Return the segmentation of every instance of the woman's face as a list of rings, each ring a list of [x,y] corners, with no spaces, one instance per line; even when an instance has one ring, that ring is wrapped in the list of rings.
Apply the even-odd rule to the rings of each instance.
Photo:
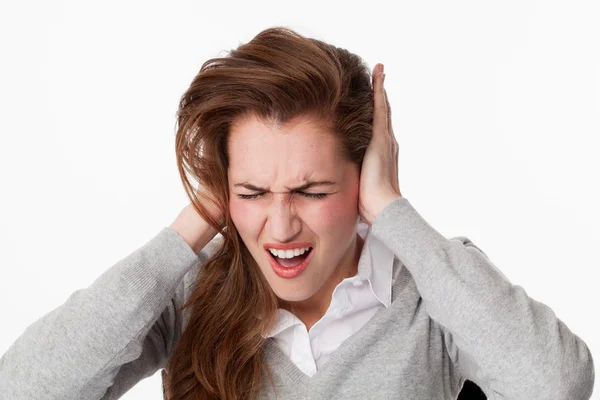
[[[342,159],[339,140],[328,132],[302,115],[281,126],[253,117],[237,121],[231,128],[228,145],[229,166],[228,173],[230,199],[229,206],[231,217],[243,241],[256,261],[269,284],[279,298],[289,301],[302,301],[310,298],[322,288],[327,287],[340,275],[340,270],[349,268],[349,264],[356,263],[354,243],[357,236],[359,174],[358,165]],[[292,268],[278,274],[270,261],[271,255],[265,248],[266,244],[290,244],[294,247],[304,247],[304,243],[312,248],[308,263],[300,273]],[[293,190],[311,181],[328,181],[332,184],[323,184],[300,190]],[[309,194],[326,194],[324,198],[310,198]],[[256,196],[255,198],[241,198],[241,196]]]

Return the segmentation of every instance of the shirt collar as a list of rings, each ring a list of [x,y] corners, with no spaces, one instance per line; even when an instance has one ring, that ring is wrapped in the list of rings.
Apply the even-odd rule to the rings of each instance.
[[[394,253],[389,249],[371,233],[371,227],[360,220],[357,230],[364,242],[359,259],[357,276],[349,279],[357,279],[369,282],[372,292],[379,302],[383,304],[386,308],[390,306],[391,302],[394,257]],[[302,322],[292,313],[283,309],[278,309],[275,324],[269,333],[263,336],[264,338],[273,337],[285,330]],[[338,286],[345,282],[343,280]]]
[[[392,279],[393,273],[394,253],[389,249],[371,233],[371,227],[360,221],[358,231],[360,235],[363,231],[365,241],[360,255],[358,267],[358,273],[359,279],[366,280],[370,283],[372,291],[378,300],[387,308],[391,303]]]
[[[277,311],[276,321],[274,325],[270,331],[267,335],[263,335],[263,338],[273,337],[277,335],[283,331],[297,324],[302,323],[294,314],[284,309],[280,308]]]

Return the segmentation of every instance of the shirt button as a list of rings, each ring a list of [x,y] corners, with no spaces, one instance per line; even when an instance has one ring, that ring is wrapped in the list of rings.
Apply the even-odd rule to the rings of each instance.
[[[358,287],[359,287],[363,285],[363,281],[361,280],[357,280],[353,282],[353,286]]]

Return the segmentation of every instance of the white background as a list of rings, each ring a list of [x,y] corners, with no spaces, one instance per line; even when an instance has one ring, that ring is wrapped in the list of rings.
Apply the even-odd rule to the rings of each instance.
[[[400,146],[399,169],[401,191],[431,225],[446,236],[467,235],[513,283],[524,287],[531,297],[550,306],[565,324],[585,341],[600,364],[598,252],[600,240],[599,138],[600,125],[600,7],[595,1],[514,1],[326,2],[321,0],[289,3],[278,1],[161,1],[4,1],[0,9],[0,312],[0,354],[4,353],[32,322],[60,305],[76,290],[88,286],[103,272],[169,225],[187,201],[175,165],[174,147],[175,115],[179,99],[205,60],[225,54],[269,26],[282,25],[357,53],[372,67],[379,61],[385,64],[386,86],[393,112],[393,125]],[[159,372],[131,389],[124,399],[163,399]]]

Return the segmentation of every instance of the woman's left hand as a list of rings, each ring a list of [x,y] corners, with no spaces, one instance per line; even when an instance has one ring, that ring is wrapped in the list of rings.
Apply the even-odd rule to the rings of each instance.
[[[372,137],[364,157],[360,177],[358,203],[359,214],[362,220],[371,225],[378,213],[390,203],[401,196],[398,178],[398,144],[394,135],[391,123],[391,110],[383,85],[384,77],[382,64],[377,64],[373,70],[374,112]]]

